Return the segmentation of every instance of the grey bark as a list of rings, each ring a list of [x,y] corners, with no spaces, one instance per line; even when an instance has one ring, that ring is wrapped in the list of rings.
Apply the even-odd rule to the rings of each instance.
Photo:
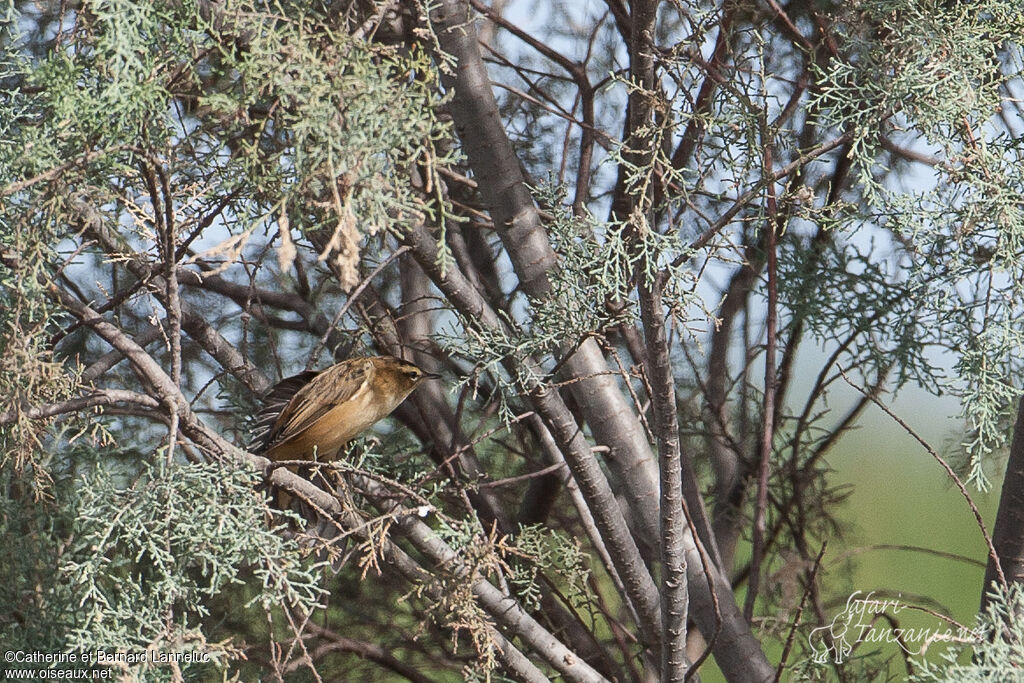
[[[999,564],[1007,581],[1011,583],[1024,583],[1024,396],[1019,401],[1017,416],[991,541],[999,558]],[[991,602],[990,593],[999,576],[995,563],[990,556],[987,564],[982,592],[981,610],[985,610]]]
[[[477,42],[477,34],[467,4],[459,0],[442,0],[431,17],[442,49],[456,60],[455,71],[442,79],[446,88],[455,91],[450,106],[458,133],[495,226],[509,254],[523,290],[531,297],[542,299],[550,290],[549,272],[558,265],[525,182],[525,177],[503,126]],[[587,340],[565,364],[565,375],[588,379],[573,384],[570,388],[598,443],[610,447],[607,463],[623,484],[623,491],[640,524],[642,534],[651,541],[659,537],[658,511],[653,493],[659,490],[656,462],[641,425],[613,377],[605,373],[608,367],[595,341]],[[708,568],[714,587],[705,581],[700,554],[689,537],[687,558],[692,610],[702,632],[719,634],[715,641],[715,659],[730,680],[747,681],[772,680],[774,671],[736,606],[728,581],[714,566]],[[717,596],[721,614],[719,622],[713,594]],[[614,553],[618,550],[609,542],[609,550]],[[586,494],[586,485],[577,479]],[[595,515],[600,511],[591,503]]]

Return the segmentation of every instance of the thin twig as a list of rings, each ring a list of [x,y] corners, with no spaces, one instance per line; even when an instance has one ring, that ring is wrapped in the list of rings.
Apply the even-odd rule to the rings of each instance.
[[[407,245],[403,245],[390,254],[369,275],[365,277],[349,295],[344,304],[335,315],[314,348],[307,363],[306,370],[311,368],[318,362],[320,351],[325,347],[330,336],[340,321],[375,277],[395,259],[410,249]]]
[[[488,488],[499,488],[546,475],[555,472],[564,471],[568,471],[567,465],[563,462],[559,462],[536,471],[523,474],[494,481],[480,484],[479,488],[483,489]]]
[[[768,483],[773,445],[777,374],[776,369],[776,333],[778,309],[776,240],[778,215],[774,181],[767,184],[767,202],[768,218],[766,222],[766,261],[768,293],[768,306],[767,310],[763,406],[762,416],[763,424],[760,446],[757,495],[754,521],[751,568],[743,614],[749,623],[752,619],[760,582],[761,566],[765,550],[766,515],[768,500]],[[773,162],[772,146],[767,125],[762,125],[765,168],[770,174]]]
[[[112,149],[108,148],[86,153],[82,158],[69,161],[29,178],[9,184],[0,189],[0,198],[10,195],[32,186],[32,185],[52,179],[61,175],[70,168],[76,165],[84,165],[102,156],[119,152],[123,148],[119,146]]]
[[[838,137],[818,145],[804,152],[800,152],[797,158],[768,177],[764,178],[753,187],[738,197],[729,209],[724,212],[716,222],[690,243],[672,263],[671,267],[678,267],[691,258],[693,252],[703,248],[723,229],[730,224],[735,215],[744,207],[768,185],[788,176],[808,162],[841,146],[852,139],[852,132],[846,132]]]
[[[801,596],[801,600],[785,643],[784,648],[777,667],[774,682],[778,683],[785,668],[785,664],[791,651],[799,624],[808,598],[812,591],[816,578],[819,569],[828,544],[826,539],[822,544],[807,579],[807,585]]]

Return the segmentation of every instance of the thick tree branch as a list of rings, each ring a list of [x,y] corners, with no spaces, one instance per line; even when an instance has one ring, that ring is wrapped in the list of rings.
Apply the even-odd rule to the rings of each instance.
[[[1024,396],[1019,400],[1017,415],[992,536],[992,544],[998,560],[990,556],[987,564],[982,592],[981,611],[985,611],[991,600],[991,590],[995,583],[1024,583]]]
[[[159,408],[160,404],[150,396],[129,390],[107,389],[99,389],[87,395],[52,404],[31,407],[20,411],[10,410],[0,414],[0,425],[13,423],[21,417],[29,419],[44,419],[67,413],[85,410],[93,407],[109,405],[117,403],[127,403],[151,409]]]
[[[662,302],[662,291],[667,277],[661,273],[651,282],[646,282],[644,272],[656,272],[656,265],[644,259],[639,266],[638,285],[641,313],[646,342],[647,367],[658,450],[659,473],[660,551],[661,568],[660,587],[662,628],[661,681],[675,683],[684,681],[689,668],[686,651],[688,608],[689,608],[685,540],[689,531],[685,517],[682,484],[683,475],[678,431],[676,397]],[[631,77],[634,87],[630,94],[628,147],[632,165],[642,169],[650,169],[635,186],[627,184],[631,230],[637,235],[654,229],[654,155],[658,142],[650,132],[655,125],[652,101],[658,91],[654,69],[654,34],[658,3],[648,0],[632,0],[630,4],[632,21],[632,34],[629,41]]]
[[[486,579],[479,577],[473,581],[473,592],[483,606],[507,632],[514,633],[527,643],[567,680],[585,682],[603,682],[607,680],[594,669],[563,645],[559,639],[545,629],[529,615],[515,599],[503,593]],[[472,569],[464,565],[458,553],[449,546],[416,514],[410,513],[398,516],[397,523],[419,551],[431,559],[433,563],[460,578],[468,578],[474,575]],[[377,482],[362,477],[358,485],[381,510],[391,513],[399,506],[392,495]]]
[[[455,91],[451,106],[457,130],[466,148],[478,185],[525,292],[537,299],[544,299],[550,290],[549,274],[558,264],[527,187],[521,167],[504,129],[477,44],[476,34],[467,5],[459,0],[445,0],[434,22],[441,28],[438,37],[442,48],[457,59],[456,78],[448,77],[444,84]],[[611,448],[610,461],[623,481],[626,495],[648,542],[657,537],[657,512],[648,493],[656,487],[657,475],[653,454],[643,429],[613,377],[606,372],[607,366],[596,342],[588,338],[563,365],[562,376],[588,379],[573,384],[570,388],[598,442]]]
[[[506,366],[511,375],[522,377],[527,384],[533,409],[542,417],[569,465],[595,519],[615,568],[626,587],[628,597],[640,618],[640,629],[646,643],[656,644],[660,625],[657,590],[619,508],[614,493],[575,420],[557,392],[542,385],[535,378],[544,376],[544,372],[532,362],[521,367],[509,360]],[[435,241],[423,228],[417,228],[407,233],[406,240],[420,265],[461,314],[494,332],[505,334],[510,333],[494,310],[489,306],[478,291],[455,269],[442,270]]]
[[[660,587],[663,625],[662,681],[684,681],[689,665],[686,656],[686,625],[689,607],[685,541],[689,531],[685,517],[682,484],[681,452],[678,432],[676,399],[660,289],[660,278],[650,289],[640,287],[640,302],[647,345],[648,367],[650,375],[655,430],[657,437],[661,475],[660,484],[661,553],[662,573]]]
[[[272,467],[269,460],[238,449],[201,422],[190,409],[187,401],[171,378],[147,353],[116,326],[104,320],[93,310],[54,286],[53,293],[67,309],[82,320],[106,341],[124,354],[153,387],[158,405],[175,406],[183,433],[214,457],[236,457],[268,473],[268,482],[294,493],[331,516],[343,515],[343,509],[334,497],[284,467]],[[514,600],[503,595],[482,578],[474,586],[474,591],[492,617],[529,643],[541,653],[550,652],[557,639],[533,621]],[[605,680],[566,649],[554,647],[560,656],[561,667],[551,663],[570,680],[599,681]],[[539,681],[545,679],[525,658],[513,656],[514,647],[502,638],[507,665],[521,671],[523,680]],[[430,546],[440,553],[441,546]]]
[[[527,188],[521,168],[503,126],[478,47],[476,32],[466,3],[459,0],[443,0],[433,18],[441,48],[456,59],[456,73],[442,79],[446,87],[455,91],[451,106],[454,121],[496,228],[510,256],[524,292],[542,300],[550,290],[549,272],[558,265]],[[623,484],[624,493],[646,539],[658,539],[657,511],[649,492],[657,489],[657,467],[643,428],[611,374],[596,342],[587,339],[563,365],[566,376],[589,378],[570,387],[598,443],[610,447],[608,463]],[[774,671],[737,609],[727,580],[715,571],[715,588],[707,586],[696,546],[690,538],[687,553],[691,591],[691,601],[699,626],[708,634],[720,628],[715,657],[728,676],[751,681],[770,680]],[[576,424],[571,415],[552,423],[553,415],[538,404],[555,399],[547,393],[534,395],[535,409],[548,422],[571,467],[589,464],[594,460],[582,437],[578,447],[583,449],[578,458],[565,449],[574,444],[573,433],[560,435],[558,428]],[[591,479],[574,469],[574,473],[600,523],[601,504],[594,505],[598,491],[587,487],[605,479],[603,473]],[[618,547],[605,536],[613,559],[634,542]],[[618,570],[628,588],[636,571]],[[718,594],[722,618],[720,625],[711,592]],[[733,212],[737,212],[751,198],[741,197]],[[644,621],[644,604],[634,605]],[[731,214],[720,219],[724,225],[731,221]],[[782,178],[794,169],[781,169]],[[612,527],[604,527],[602,533],[612,533]],[[808,153],[823,153],[824,146]]]

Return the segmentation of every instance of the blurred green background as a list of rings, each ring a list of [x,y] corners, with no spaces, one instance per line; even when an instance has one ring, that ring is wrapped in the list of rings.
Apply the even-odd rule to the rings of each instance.
[[[860,428],[845,436],[829,459],[836,482],[852,485],[852,494],[837,516],[848,526],[846,534],[830,543],[823,568],[825,584],[835,587],[847,583],[850,591],[876,592],[877,599],[898,599],[900,603],[930,608],[972,628],[979,605],[987,550],[982,533],[966,500],[938,462],[909,433],[873,405],[865,414]],[[957,400],[948,397],[938,398],[918,389],[907,389],[890,407],[948,461],[963,431]],[[1001,483],[1001,471],[992,477],[992,488],[984,493],[967,488],[990,530],[994,520]],[[904,609],[896,615],[903,627],[944,629],[947,625],[935,615]],[[922,548],[963,556],[980,563],[976,564],[914,550]],[[944,648],[938,642],[927,649],[929,659],[937,656]],[[889,666],[895,681],[906,678],[906,670]],[[827,613],[832,616],[843,610],[839,604]],[[838,561],[846,554],[850,559],[850,567]],[[875,546],[902,546],[906,549],[879,548]],[[895,646],[888,646],[893,655],[898,655]],[[848,580],[842,573],[852,569]]]
[[[844,533],[830,540],[818,578],[828,619],[843,613],[849,594],[859,590],[861,599],[898,600],[903,609],[885,611],[898,621],[897,627],[943,631],[955,627],[934,614],[908,607],[924,607],[972,628],[979,605],[987,548],[969,505],[939,463],[902,427],[876,406],[868,406],[855,430],[848,432],[827,456],[833,485],[849,485],[849,499],[835,511]],[[888,405],[949,463],[963,432],[958,400],[950,396],[938,397],[910,386]],[[887,672],[877,675],[874,680],[902,681],[908,678],[906,663],[897,644],[860,644],[852,656],[864,656],[880,649],[889,660]],[[987,469],[993,486],[984,494],[969,486],[968,491],[990,530],[994,520],[1002,478],[1001,467]],[[855,390],[844,386],[838,389],[830,402],[839,416],[856,398]],[[840,680],[831,666],[813,666],[814,678],[783,675],[782,680]],[[786,629],[796,610],[761,623],[762,628]],[[926,648],[926,658],[936,662],[946,646],[935,642]],[[724,681],[713,665],[702,667],[703,681]],[[894,624],[878,621],[876,634],[889,635]],[[782,651],[769,652],[771,660],[778,661]],[[943,557],[920,548],[965,558]],[[907,643],[916,653],[922,642]],[[796,663],[795,652],[787,663]]]

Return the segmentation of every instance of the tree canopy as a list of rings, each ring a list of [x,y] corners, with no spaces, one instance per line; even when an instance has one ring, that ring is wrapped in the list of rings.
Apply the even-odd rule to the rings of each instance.
[[[836,630],[845,589],[839,572],[823,572],[845,491],[829,477],[829,452],[872,404],[890,413],[891,396],[910,385],[960,398],[964,424],[958,445],[941,453],[924,444],[976,514],[988,553],[985,584],[961,587],[983,600],[976,630],[938,656],[898,664],[920,680],[1009,680],[1022,662],[1024,546],[1024,326],[1024,12],[1016,0],[790,0],[544,2],[483,0],[15,0],[0,36],[0,508],[0,644],[11,651],[122,653],[114,668],[130,680],[466,680],[675,681],[717,670],[729,681],[867,679],[891,674],[892,655]],[[356,356],[398,355],[432,374],[390,418],[311,471],[277,466],[247,449],[264,395],[281,378]],[[1007,469],[991,534],[970,497]],[[273,506],[275,488],[300,501],[289,511]]]

